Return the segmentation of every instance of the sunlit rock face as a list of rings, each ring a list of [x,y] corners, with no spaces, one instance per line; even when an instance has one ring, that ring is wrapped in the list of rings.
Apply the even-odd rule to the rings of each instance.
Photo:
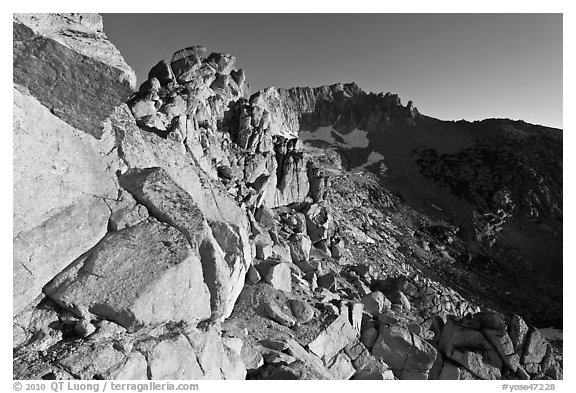
[[[14,312],[18,311],[40,294],[41,287],[76,258],[95,245],[105,235],[110,211],[104,201],[116,198],[118,193],[115,175],[110,169],[109,151],[114,148],[114,137],[107,128],[106,121],[116,107],[125,101],[135,86],[135,74],[103,33],[101,16],[95,15],[15,14],[13,22],[14,36],[14,145],[14,281],[15,285]]]
[[[99,139],[103,136],[102,123],[108,118],[111,112],[120,102],[125,101],[135,86],[136,80],[134,72],[124,61],[118,50],[109,42],[104,33],[101,16],[80,14],[63,15],[53,14],[14,14],[14,83],[25,88],[54,114],[74,127]]]

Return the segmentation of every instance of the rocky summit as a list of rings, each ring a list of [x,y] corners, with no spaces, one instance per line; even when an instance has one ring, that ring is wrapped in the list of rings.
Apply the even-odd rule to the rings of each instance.
[[[410,100],[405,106],[397,95],[367,93],[354,83],[285,89],[271,87],[251,94],[244,70],[235,68],[236,57],[196,45],[179,50],[169,59],[159,59],[139,87],[133,71],[106,36],[100,16],[81,14],[14,14],[13,223],[13,375],[15,379],[453,379],[563,379],[562,337],[548,329],[562,330],[562,131],[505,119],[449,122],[421,114]]]

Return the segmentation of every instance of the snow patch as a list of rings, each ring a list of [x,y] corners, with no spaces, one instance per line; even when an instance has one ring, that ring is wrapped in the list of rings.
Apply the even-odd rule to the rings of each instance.
[[[304,142],[309,141],[321,141],[340,148],[345,149],[361,148],[365,149],[369,147],[369,141],[367,137],[368,133],[357,128],[347,134],[342,134],[335,130],[330,126],[328,127],[320,127],[313,132],[307,131],[300,131],[298,138]],[[364,163],[355,167],[350,171],[355,172],[361,172],[368,166],[375,164],[384,160],[384,156],[378,152],[372,150]],[[383,162],[382,162],[380,170],[383,175],[387,169]]]
[[[330,127],[319,127],[316,131],[312,132],[308,131],[300,131],[299,136],[298,136],[303,142],[308,141],[323,141],[334,145],[338,144],[331,132],[334,130]]]
[[[356,172],[363,171],[367,166],[372,165],[380,161],[384,160],[385,157],[381,154],[380,153],[375,151],[371,151],[371,152],[367,158],[367,159],[363,164],[356,167],[351,170],[352,172]]]
[[[348,149],[353,148],[367,148],[369,145],[369,141],[367,137],[368,132],[356,128],[351,132],[347,134],[342,134],[338,132],[332,127],[319,127],[318,129],[312,132],[308,131],[300,131],[299,138],[303,141],[323,141],[332,145],[336,145],[339,147]],[[340,138],[345,142],[342,143],[337,141],[334,135]]]
[[[367,137],[368,132],[357,129],[354,129],[353,131],[347,134],[338,134],[344,141],[345,145],[350,148],[367,148],[369,145],[369,141]]]

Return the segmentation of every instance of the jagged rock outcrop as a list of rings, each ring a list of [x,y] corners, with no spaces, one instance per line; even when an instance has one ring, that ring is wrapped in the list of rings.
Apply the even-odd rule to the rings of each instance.
[[[113,321],[127,328],[145,330],[151,325],[183,321],[193,325],[202,320],[224,318],[231,313],[252,257],[246,214],[223,189],[215,187],[184,148],[174,155],[174,142],[141,133],[124,103],[134,89],[134,73],[102,32],[101,17],[96,15],[29,15],[14,16],[14,198],[14,279],[15,347],[20,347],[15,374],[22,378],[42,378],[41,372],[74,378],[111,377],[148,377],[146,361],[141,354],[130,354],[122,367],[113,363],[124,356],[114,352],[102,337],[104,322]],[[243,366],[238,354],[222,345],[219,332],[205,339],[211,363],[201,366],[198,378],[243,378]],[[155,193],[142,195],[132,188],[122,189],[117,176],[131,170],[122,179],[133,179],[135,172],[156,167],[164,177],[149,182]],[[174,214],[173,207],[185,208],[186,203],[201,213],[198,218],[203,231],[199,238],[187,232],[179,220],[166,220],[161,211],[163,207]],[[177,353],[194,354],[194,350],[173,348],[158,355],[153,367],[165,370],[178,365]],[[68,365],[62,367],[52,354],[49,366],[38,351],[61,351],[63,346],[77,353],[80,358],[61,360]],[[42,298],[42,291],[55,301],[49,313],[56,323],[32,317],[47,300]],[[187,372],[166,371],[165,377],[194,377]],[[88,347],[78,341],[67,342],[69,334],[89,339]],[[167,102],[166,115],[178,110],[178,102]],[[222,59],[210,59],[218,66],[226,67]],[[93,367],[84,363],[93,358],[98,359]],[[210,268],[204,272],[201,259]],[[151,83],[148,92],[159,87]],[[166,206],[168,199],[177,205]],[[106,348],[101,358],[99,348]]]
[[[419,336],[413,333],[404,327],[396,325],[388,326],[381,324],[379,328],[379,334],[372,347],[372,352],[376,357],[381,359],[389,365],[399,379],[428,379],[428,374],[436,358],[436,349],[429,343]]]
[[[234,302],[242,287],[245,275],[252,259],[252,253],[248,232],[249,223],[246,214],[223,189],[214,184],[203,171],[194,164],[194,160],[184,151],[175,149],[179,143],[166,139],[162,139],[151,133],[141,133],[130,120],[122,117],[127,115],[122,109],[112,123],[119,136],[119,146],[124,164],[134,169],[121,177],[120,183],[160,219],[173,225],[185,233],[190,241],[200,254],[203,262],[205,279],[211,291],[214,317],[224,318],[231,313]],[[193,225],[193,221],[184,221],[183,217],[188,216],[198,222]],[[120,119],[128,120],[128,124],[120,124]]]
[[[221,178],[231,194],[248,207],[257,207],[262,203],[272,207],[303,202],[308,196],[317,202],[322,201],[329,178],[303,156],[298,136],[302,123],[318,126],[337,119],[339,111],[351,111],[353,106],[350,102],[364,99],[365,93],[354,84],[340,84],[318,88],[276,89],[272,87],[252,95],[248,101],[245,97],[245,78],[242,70],[233,70],[234,58],[223,54],[206,55],[206,50],[195,47],[176,52],[170,65],[165,61],[158,63],[150,72],[149,79],[141,85],[139,92],[128,102],[139,125],[183,144],[204,170],[214,178]],[[225,59],[224,74],[213,67],[216,58]],[[178,80],[172,67],[177,67],[178,73],[186,76]],[[161,75],[162,82],[153,75]]]

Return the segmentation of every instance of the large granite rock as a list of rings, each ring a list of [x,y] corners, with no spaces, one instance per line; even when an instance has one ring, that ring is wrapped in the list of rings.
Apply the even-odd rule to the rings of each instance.
[[[15,14],[13,18],[14,40],[14,141],[13,145],[14,179],[14,313],[18,312],[41,292],[41,287],[75,259],[92,247],[104,236],[110,211],[104,201],[116,199],[118,194],[114,171],[118,166],[114,155],[107,156],[116,143],[105,121],[128,96],[134,87],[135,75],[103,33],[101,17],[97,15]]]
[[[207,223],[202,212],[190,195],[175,183],[171,177],[160,167],[141,169],[132,169],[119,178],[120,185],[127,190],[141,203],[147,207],[154,217],[178,229],[186,238],[192,247],[197,248],[207,234],[208,230]]]
[[[176,380],[180,379],[193,380],[201,379],[203,375],[202,369],[198,363],[196,355],[186,337],[179,333],[176,337],[162,341],[153,348],[149,355],[149,363],[151,378],[155,380]]]
[[[122,191],[119,196],[117,201],[108,201],[108,204],[111,210],[111,214],[109,222],[109,230],[115,231],[130,227],[149,217],[148,209],[142,205],[137,203],[129,192]]]
[[[500,379],[501,375],[501,371],[499,367],[493,364],[489,358],[485,357],[482,353],[470,351],[466,351],[454,350],[451,359],[462,365],[467,370],[477,377],[481,379],[489,380]]]
[[[147,380],[147,373],[148,367],[146,359],[140,352],[135,351],[128,354],[125,362],[110,370],[105,374],[106,379],[117,380]]]
[[[342,312],[335,320],[312,341],[308,345],[309,350],[327,363],[341,350],[353,341],[357,337],[358,333],[349,322],[347,308],[346,312]]]
[[[199,243],[202,260],[206,267],[204,271],[206,283],[212,291],[213,317],[224,318],[230,315],[235,301],[242,289],[245,274],[252,260],[252,251],[249,240],[249,224],[245,210],[239,207],[231,197],[215,183],[196,165],[194,160],[180,144],[147,132],[141,132],[134,123],[134,119],[127,112],[127,107],[119,109],[113,118],[112,126],[117,133],[123,160],[133,169],[155,167],[162,168],[162,178],[167,176],[172,180],[162,180],[167,188],[155,190],[151,187],[140,198],[136,195],[137,200],[150,209],[153,204],[157,206],[153,209],[160,210],[164,199],[176,202],[167,206],[167,211],[162,213],[163,220],[171,214],[175,216],[170,219],[175,223],[178,219],[178,199],[172,193],[183,196],[182,203],[184,208],[190,204],[196,206],[195,210],[200,210],[209,227],[201,230],[206,234],[203,238],[196,235],[193,229],[188,232],[190,241],[203,240]],[[177,224],[180,229],[190,224],[181,222]],[[147,175],[142,175],[142,181],[146,181]]]
[[[381,313],[391,308],[391,302],[385,296],[382,292],[376,291],[368,294],[363,297],[361,301],[364,306],[364,311],[374,317],[376,317]]]
[[[295,234],[289,238],[290,255],[293,263],[298,264],[302,261],[308,261],[310,257],[310,253],[312,245],[310,238],[306,235],[302,234]]]
[[[102,17],[94,14],[15,14],[13,19],[14,51],[13,56],[14,82],[26,88],[44,105],[69,124],[97,138],[103,136],[102,124],[110,115],[114,108],[126,100],[135,87],[136,78],[134,72],[124,61],[120,53],[108,40],[103,32]]]
[[[250,99],[250,103],[253,108],[253,117],[252,124],[257,125],[264,121],[266,121],[268,126],[269,132],[273,135],[281,136],[289,139],[297,137],[299,129],[298,113],[294,109],[295,104],[289,100],[285,100],[286,90],[271,87],[255,93]],[[266,112],[268,113],[267,117],[267,121],[264,118]]]
[[[264,199],[269,206],[282,206],[297,202],[303,202],[309,192],[309,184],[306,165],[301,153],[290,153],[282,157],[278,178],[274,189],[274,193],[268,192]]]
[[[196,200],[174,181],[163,168],[132,169],[120,177],[120,184],[126,189],[131,192],[138,201],[147,207],[154,216],[174,227],[184,234],[193,250],[199,254],[204,274],[203,278],[211,292],[212,317],[217,318],[225,318],[231,314],[235,302],[242,288],[248,267],[245,263],[245,257],[242,253],[244,244],[238,227],[228,223],[214,220],[208,223]]]
[[[14,219],[13,229],[15,237],[21,232],[35,228],[52,216],[54,212],[74,202],[78,197],[87,195],[103,199],[116,199],[118,193],[114,174],[109,173],[107,165],[109,161],[104,157],[114,146],[114,142],[108,133],[106,140],[98,141],[73,127],[51,113],[50,109],[16,85],[13,94],[14,103],[13,122],[13,168],[14,181],[13,185],[14,205],[13,211]]]
[[[522,363],[540,363],[543,359],[547,351],[548,344],[537,328],[531,328],[527,336],[526,343],[524,347],[524,352],[522,358]]]
[[[493,312],[482,312],[460,318],[449,317],[441,330],[438,343],[438,347],[444,358],[451,360],[453,365],[460,365],[459,375],[450,366],[440,371],[441,378],[456,377],[461,379],[468,374],[473,378],[482,379],[499,379],[512,376],[519,379],[524,379],[549,377],[555,379],[561,374],[561,365],[549,355],[553,352],[550,344],[536,328],[528,326],[523,319],[516,315],[509,319],[509,324],[505,323],[503,317]]]
[[[334,224],[331,213],[329,211],[325,203],[320,204],[316,203],[311,205],[310,205],[306,212],[306,221],[307,233],[310,237],[311,241],[315,243],[321,240],[329,238],[333,229]]]
[[[332,373],[325,365],[321,359],[313,353],[309,352],[303,347],[299,343],[292,339],[286,339],[285,341],[287,348],[286,352],[297,359],[304,364],[312,371],[313,379],[332,379],[335,377]]]
[[[431,344],[401,325],[395,325],[389,326],[381,324],[379,330],[379,335],[375,343],[372,348],[373,355],[382,360],[391,368],[400,379],[427,379],[429,370],[430,370],[437,356],[437,351]]]
[[[194,158],[190,156],[182,144],[159,137],[153,133],[141,131],[135,123],[134,119],[126,106],[119,107],[112,119],[112,128],[117,136],[118,149],[125,164],[131,168],[143,168],[159,167],[166,171],[173,180],[192,197],[208,221],[217,221],[226,222],[239,228],[239,233],[242,240],[242,255],[248,265],[252,257],[248,239],[249,235],[249,225],[246,213],[226,191],[198,166]]]
[[[44,292],[57,303],[82,317],[85,310],[102,318],[112,320],[127,328],[137,328],[146,324],[181,320],[193,322],[210,318],[210,296],[207,288],[203,281],[202,267],[197,254],[191,249],[183,235],[174,228],[154,220],[147,220],[139,225],[109,234],[95,247],[76,261],[56,277],[44,288]]]
[[[110,211],[105,200],[116,198],[118,194],[115,176],[108,171],[108,161],[103,155],[114,146],[110,135],[99,141],[76,129],[54,115],[36,99],[25,93],[18,86],[13,90],[14,106],[13,160],[14,164],[13,205],[14,283],[14,314],[40,294],[42,286],[75,259],[95,245],[105,234]]]
[[[195,51],[191,48],[187,48],[178,51],[173,55],[171,63],[171,67],[178,82],[182,83],[186,83],[191,81],[197,73],[196,72],[201,65],[201,56]]]
[[[100,199],[85,196],[79,198],[70,205],[53,212],[53,216],[37,227],[28,231],[22,232],[13,239],[14,254],[13,269],[14,290],[13,301],[13,313],[17,313],[36,297],[40,295],[43,286],[73,261],[96,244],[105,235],[109,214],[109,210],[106,204]]]
[[[271,285],[275,288],[287,292],[292,292],[292,285],[291,270],[289,265],[285,263],[281,263],[271,267],[265,277],[265,281]]]

